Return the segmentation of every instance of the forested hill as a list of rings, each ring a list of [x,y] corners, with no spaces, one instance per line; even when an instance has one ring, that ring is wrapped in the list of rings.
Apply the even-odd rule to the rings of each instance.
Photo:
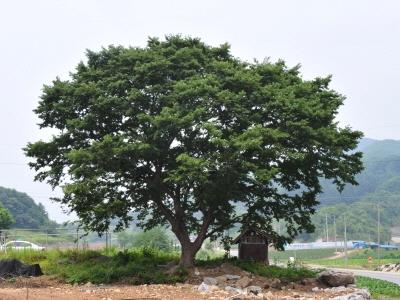
[[[0,201],[3,205],[12,215],[15,221],[12,225],[12,227],[19,228],[31,228],[33,229],[44,228],[48,226],[52,227],[56,223],[49,219],[47,212],[42,204],[36,204],[33,199],[26,194],[17,191],[13,189],[3,188],[5,187],[0,187]]]
[[[314,217],[314,223],[316,226],[316,232],[312,237],[313,239],[326,235],[324,228],[326,214],[328,217],[328,223],[332,224],[334,215],[338,221],[338,234],[340,235],[343,230],[343,219],[344,213],[346,213],[349,227],[348,229],[350,238],[355,239],[376,240],[377,234],[377,205],[379,204],[381,210],[382,234],[384,242],[390,240],[390,228],[400,226],[400,141],[394,140],[384,140],[380,141],[369,139],[363,139],[359,145],[359,150],[364,153],[363,159],[365,170],[357,176],[358,186],[347,186],[341,196],[330,182],[324,181],[323,186],[324,193],[320,197],[321,206]]]
[[[363,139],[360,143],[359,148],[364,154],[363,159],[365,170],[357,176],[358,186],[347,185],[342,194],[342,199],[340,199],[340,195],[332,184],[328,182],[323,182],[323,188],[324,192],[320,197],[321,204],[332,204],[345,201],[348,203],[356,202],[370,193],[374,193],[380,190],[390,190],[400,185],[400,141],[392,140],[386,140],[378,141],[370,139]]]

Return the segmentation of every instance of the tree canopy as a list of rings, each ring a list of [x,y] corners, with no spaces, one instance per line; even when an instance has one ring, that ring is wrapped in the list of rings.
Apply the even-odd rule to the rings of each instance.
[[[81,62],[68,80],[57,79],[45,87],[38,107],[35,111],[41,121],[40,128],[52,128],[59,131],[50,141],[40,141],[28,144],[26,154],[35,160],[30,165],[37,171],[36,180],[46,180],[53,186],[63,186],[64,197],[58,200],[77,213],[88,229],[105,232],[113,218],[119,219],[118,228],[126,227],[131,220],[131,210],[139,212],[142,227],[149,228],[168,223],[182,245],[181,265],[189,265],[205,239],[220,236],[224,230],[239,222],[243,224],[254,223],[272,232],[272,219],[285,219],[288,236],[277,239],[282,243],[303,230],[312,230],[310,219],[317,203],[316,195],[321,192],[319,178],[331,179],[340,188],[346,183],[355,184],[354,175],[362,169],[361,154],[352,152],[362,134],[347,128],[340,128],[334,119],[345,98],[329,88],[330,78],[302,79],[298,66],[289,69],[283,61],[246,62],[232,56],[228,44],[212,47],[195,38],[168,35],[165,40],[150,38],[145,48],[112,46],[97,52],[87,51],[87,62]],[[247,209],[247,213],[239,216],[235,214],[235,203],[242,203]]]
[[[0,203],[0,229],[7,229],[15,222],[10,212]]]

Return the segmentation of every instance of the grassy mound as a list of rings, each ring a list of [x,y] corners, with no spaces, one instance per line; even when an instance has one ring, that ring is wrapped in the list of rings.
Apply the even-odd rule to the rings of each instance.
[[[52,250],[40,252],[38,251],[14,251],[0,254],[0,258],[16,258],[26,263],[39,263],[44,273],[48,275],[53,275],[69,283],[81,283],[85,282],[100,283],[109,283],[119,281],[123,281],[134,284],[157,283],[173,283],[185,280],[186,272],[179,270],[172,275],[167,274],[166,271],[162,266],[169,262],[178,260],[178,254],[173,252],[168,253],[152,249],[144,248],[120,252],[113,250],[109,252],[88,250],[84,251],[70,250]]]
[[[39,263],[44,273],[48,275],[52,275],[68,283],[80,283],[91,282],[96,284],[101,283],[123,282],[133,284],[167,283],[185,282],[188,277],[188,270],[178,268],[172,275],[166,266],[169,262],[177,263],[179,259],[179,253],[175,252],[168,252],[146,248],[121,251],[114,249],[108,251],[102,250],[95,251],[91,250],[59,250],[37,251],[8,251],[7,253],[1,252],[0,259],[11,258],[15,258],[30,264]],[[284,268],[273,266],[266,266],[260,263],[252,262],[240,261],[233,259],[228,262],[245,270],[261,276],[273,278],[286,278],[287,280],[294,281],[307,277],[315,277],[315,272],[305,268],[299,267],[294,267]],[[223,258],[217,258],[209,260],[197,260],[196,264],[200,266],[214,267],[226,262]]]

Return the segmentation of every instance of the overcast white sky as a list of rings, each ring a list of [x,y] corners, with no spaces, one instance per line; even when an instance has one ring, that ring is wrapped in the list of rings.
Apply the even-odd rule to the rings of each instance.
[[[233,54],[247,60],[269,57],[273,60],[284,58],[290,66],[300,63],[305,78],[333,74],[333,88],[347,96],[347,100],[339,115],[340,123],[364,131],[367,137],[382,139],[400,139],[399,101],[400,91],[398,87],[400,76],[400,1],[336,0],[247,1],[217,0],[146,1],[42,0],[29,1],[0,0],[0,186],[10,187],[27,193],[47,207],[51,218],[60,221],[67,219],[58,205],[50,202],[48,198],[56,194],[46,184],[33,182],[33,173],[24,165],[26,161],[21,150],[26,143],[47,136],[35,126],[38,121],[32,111],[37,105],[42,86],[58,76],[65,78],[84,57],[85,48],[95,50],[110,44],[144,46],[148,36],[162,37],[166,34],[180,34],[201,37],[206,43],[217,45],[226,42],[231,43]]]

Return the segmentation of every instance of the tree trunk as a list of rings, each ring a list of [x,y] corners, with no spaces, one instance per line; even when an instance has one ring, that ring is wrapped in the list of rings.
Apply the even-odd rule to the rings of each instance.
[[[194,263],[194,260],[195,256],[199,249],[197,248],[191,243],[192,244],[187,244],[181,245],[182,249],[181,251],[181,255],[179,265],[186,268],[188,267],[192,267]]]

